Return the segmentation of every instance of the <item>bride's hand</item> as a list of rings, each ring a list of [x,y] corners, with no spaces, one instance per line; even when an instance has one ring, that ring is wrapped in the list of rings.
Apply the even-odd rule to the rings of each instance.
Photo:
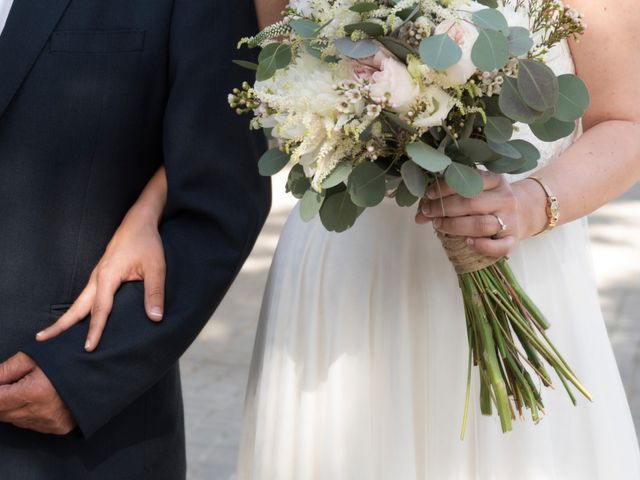
[[[67,329],[91,316],[85,349],[90,352],[97,348],[112,309],[115,294],[123,283],[133,281],[144,281],[145,299],[145,309],[150,320],[157,322],[162,320],[164,308],[165,274],[166,268],[164,250],[158,226],[166,200],[167,189],[165,172],[162,168],[153,178],[139,199],[126,216],[110,242],[103,256],[93,271],[85,288],[70,308],[59,320],[35,336],[40,341],[46,341],[59,335]]]
[[[432,220],[437,231],[452,235],[467,237],[469,246],[480,254],[496,258],[508,255],[516,246],[519,241],[530,236],[526,227],[526,220],[519,196],[520,185],[512,185],[501,175],[483,172],[484,190],[478,197],[467,199],[457,194],[443,182],[431,185],[425,198],[421,200],[416,219],[417,224],[426,224]],[[505,225],[506,229],[502,229],[500,221]]]

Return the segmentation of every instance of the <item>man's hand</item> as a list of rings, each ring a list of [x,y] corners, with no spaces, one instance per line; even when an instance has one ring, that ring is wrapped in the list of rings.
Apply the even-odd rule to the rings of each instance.
[[[45,374],[30,357],[22,353],[18,353],[0,365],[0,422],[10,423],[18,427],[46,434],[65,435],[71,432],[75,428],[76,424],[70,412]]]

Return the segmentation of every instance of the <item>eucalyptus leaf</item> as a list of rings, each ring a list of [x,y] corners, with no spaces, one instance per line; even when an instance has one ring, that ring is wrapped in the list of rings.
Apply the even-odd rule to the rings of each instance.
[[[504,77],[504,81],[499,99],[499,107],[503,114],[515,121],[521,122],[529,124],[534,122],[542,117],[543,113],[533,109],[527,105],[520,95],[517,85],[516,79],[509,77]]]
[[[365,162],[355,167],[349,176],[348,187],[348,191],[354,204],[361,207],[372,207],[377,205],[383,201],[386,192],[385,183],[385,171],[375,163],[369,162]]]
[[[357,13],[365,13],[373,11],[379,8],[380,8],[379,4],[374,2],[359,2],[361,3],[357,3],[349,8],[349,10],[350,10]]]
[[[521,159],[523,156],[521,152],[514,146],[510,142],[502,143],[495,143],[488,140],[488,146],[496,153],[504,157],[512,159]]]
[[[378,23],[364,21],[366,22],[360,22],[344,26],[345,34],[350,35],[356,31],[361,31],[372,37],[376,37],[384,35],[385,32],[383,26]]]
[[[479,28],[494,30],[501,32],[504,36],[509,35],[509,26],[507,20],[501,12],[494,8],[486,8],[488,9],[479,10],[473,13],[472,19],[476,26]]]
[[[559,120],[567,122],[575,121],[582,117],[590,104],[590,94],[584,82],[576,75],[569,74],[558,77],[559,87],[560,92],[558,102],[555,108],[554,117]]]
[[[482,177],[477,169],[462,164],[452,163],[445,172],[445,182],[457,193],[466,198],[472,198],[478,196],[484,190],[484,183]]]
[[[253,62],[242,60],[233,60],[233,63],[243,68],[254,71],[257,71],[259,65]]]
[[[538,161],[541,157],[540,151],[531,143],[520,139],[512,140],[511,144],[520,151],[525,161],[524,165],[520,169],[509,172],[512,174],[523,174],[535,169],[538,165]]]
[[[477,3],[493,8],[498,8],[499,6],[497,0],[477,0]]]
[[[535,44],[531,36],[529,30],[523,27],[511,27],[508,38],[509,48],[511,55],[518,57],[527,54]]]
[[[407,153],[411,160],[424,169],[429,172],[436,173],[441,172],[451,164],[451,160],[447,155],[440,151],[433,148],[422,141],[418,141],[407,145],[406,149]]]
[[[351,173],[353,169],[353,165],[348,162],[339,162],[331,173],[326,177],[322,183],[322,189],[328,189],[334,187],[346,181]]]
[[[399,186],[396,193],[395,200],[398,206],[403,207],[409,207],[413,205],[418,201],[419,197],[414,196],[409,190],[406,184],[403,181]]]
[[[329,231],[338,232],[342,232],[352,227],[357,219],[364,210],[364,208],[358,206],[353,203],[349,194],[345,186],[340,185],[326,192],[326,197],[320,210],[320,217],[323,225]]]
[[[304,195],[299,204],[299,209],[301,217],[304,222],[309,222],[318,214],[325,198],[325,193],[316,192],[313,188],[310,188]]]
[[[519,170],[527,163],[527,159],[523,157],[518,159],[508,158],[503,157],[488,163],[485,165],[488,170],[494,173],[502,174],[506,174],[514,172]]]
[[[259,64],[256,77],[258,81],[265,81],[272,77],[278,69],[286,68],[292,62],[292,51],[289,45],[282,43],[272,43],[265,46],[259,54]]]
[[[503,68],[507,63],[509,59],[509,46],[507,38],[501,33],[495,30],[483,29],[479,29],[479,35],[472,49],[471,58],[475,66],[482,71],[492,72],[492,71]]]
[[[303,197],[306,192],[311,186],[310,180],[305,176],[304,168],[300,164],[296,164],[291,170],[288,177],[286,187],[286,192],[292,194],[295,198],[300,199]]]
[[[340,38],[335,41],[335,46],[339,53],[349,58],[358,59],[369,57],[374,55],[379,51],[379,46],[374,42],[368,39],[362,40],[355,42],[350,39],[345,37],[346,38]]]
[[[258,167],[260,175],[265,176],[270,176],[274,175],[283,169],[287,165],[290,160],[290,155],[282,151],[278,148],[273,148],[264,153],[258,161]]]
[[[294,19],[289,22],[289,24],[294,31],[301,37],[304,39],[310,39],[315,38],[318,34],[322,27],[317,23],[310,20],[304,19]]]
[[[487,143],[478,139],[468,138],[470,139],[459,140],[457,148],[461,153],[470,159],[472,163],[479,164],[483,164],[494,159],[496,155]]]
[[[519,93],[522,98],[529,107],[539,111],[546,111],[555,107],[558,101],[559,95],[559,84],[558,79],[553,71],[546,65],[541,62],[534,60],[523,59],[519,61],[519,71],[517,80]]]
[[[543,123],[534,123],[530,125],[531,130],[538,139],[547,142],[553,142],[569,136],[573,133],[576,127],[576,122],[564,122],[552,117],[551,119]]]
[[[409,54],[418,56],[414,49],[405,43],[393,37],[379,37],[377,40],[386,48],[397,57],[405,63]]]
[[[444,34],[434,35],[421,41],[419,48],[420,58],[428,66],[437,70],[445,70],[458,63],[462,56],[462,50],[458,44],[452,40],[449,34]]]
[[[426,175],[423,169],[421,169],[418,165],[411,161],[407,161],[402,164],[401,170],[402,178],[406,187],[411,194],[416,197],[422,197],[426,194],[427,180]]]
[[[488,116],[484,129],[485,137],[495,143],[505,143],[509,141],[513,134],[513,125],[511,121],[504,117],[500,117]]]

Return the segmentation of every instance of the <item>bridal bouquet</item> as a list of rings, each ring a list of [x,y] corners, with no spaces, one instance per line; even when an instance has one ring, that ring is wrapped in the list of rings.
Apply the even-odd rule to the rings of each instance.
[[[539,139],[548,143],[571,135],[590,102],[584,83],[575,75],[556,75],[544,62],[545,55],[557,44],[584,31],[580,14],[551,0],[292,0],[280,21],[251,38],[242,39],[239,44],[261,48],[258,64],[237,60],[240,65],[256,71],[255,84],[245,83],[229,96],[230,105],[240,113],[253,113],[251,128],[268,130],[278,144],[258,161],[261,174],[269,176],[292,164],[286,189],[300,199],[299,213],[306,222],[318,215],[325,228],[339,233],[352,227],[364,210],[392,196],[401,208],[415,204],[432,182],[445,182],[462,197],[475,197],[484,190],[480,169],[503,174],[521,174],[536,168],[541,153],[531,143],[513,138],[515,132],[527,126]],[[514,278],[506,259],[484,258],[468,248],[464,239],[440,234],[443,245],[458,274],[466,312],[469,347],[469,368],[462,436],[465,430],[469,406],[471,365],[479,367],[481,413],[491,415],[494,404],[504,432],[512,429],[512,420],[528,409],[536,422],[544,412],[540,388],[553,385],[548,369],[553,369],[575,404],[572,385],[586,397],[590,396],[547,336],[548,323]]]

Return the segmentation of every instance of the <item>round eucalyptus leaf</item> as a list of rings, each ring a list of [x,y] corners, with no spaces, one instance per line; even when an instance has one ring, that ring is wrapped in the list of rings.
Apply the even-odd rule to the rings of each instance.
[[[523,59],[519,61],[518,86],[518,90],[525,103],[532,108],[539,111],[546,111],[555,107],[558,101],[559,95],[559,84],[558,79],[553,71],[546,65],[541,62],[532,60]]]
[[[479,36],[472,49],[471,58],[475,66],[482,71],[490,72],[504,67],[507,63],[509,59],[509,46],[507,38],[501,33],[495,30],[479,29]]]
[[[496,153],[504,157],[511,159],[521,159],[523,156],[521,152],[514,146],[510,142],[502,143],[496,143],[489,141],[488,142],[489,147]]]
[[[286,188],[286,192],[292,194],[295,198],[300,199],[303,197],[306,192],[311,186],[310,180],[306,176],[303,168],[300,164],[296,164],[290,171],[287,181]]]
[[[576,122],[564,122],[554,118],[552,118],[543,123],[534,123],[530,125],[531,130],[538,139],[547,142],[553,142],[569,136],[573,133],[576,127]]]
[[[365,162],[355,167],[349,177],[348,188],[348,192],[351,196],[353,203],[361,207],[372,207],[377,205],[383,201],[386,192],[385,183],[385,171],[373,162]]]
[[[504,36],[509,35],[509,26],[507,20],[501,12],[493,8],[488,8],[473,12],[472,19],[475,25],[479,28],[493,30],[501,32]]]
[[[364,208],[359,207],[353,203],[346,187],[341,185],[326,192],[326,197],[320,210],[320,218],[325,228],[329,231],[338,232],[342,232],[352,227],[359,216],[364,210]]]
[[[558,77],[560,93],[558,102],[555,108],[554,117],[559,120],[567,122],[575,121],[582,117],[590,104],[590,94],[584,82],[576,75],[569,74]]]
[[[534,45],[534,41],[531,37],[529,30],[523,27],[511,27],[509,33],[508,40],[510,53],[514,56],[519,57],[528,53]]]
[[[414,196],[409,190],[406,184],[403,181],[399,186],[396,193],[395,200],[398,206],[403,207],[409,207],[413,205],[418,201],[419,197]],[[409,161],[405,163],[410,163]]]
[[[451,164],[451,160],[447,155],[423,142],[419,141],[407,145],[406,150],[411,160],[421,167],[429,172],[436,173],[441,172]]]
[[[267,45],[262,49],[258,57],[259,63],[256,76],[258,81],[263,81],[272,77],[278,69],[286,68],[292,62],[292,51],[290,45],[275,42]]]
[[[282,151],[278,148],[273,148],[264,153],[258,161],[258,167],[260,175],[265,176],[270,176],[274,175],[283,169],[287,165],[290,160],[290,155]]]
[[[385,177],[385,190],[388,192],[397,189],[402,181],[402,177],[400,176],[388,174]]]
[[[420,43],[419,50],[421,60],[428,66],[437,70],[445,70],[458,63],[462,56],[462,50],[458,44],[454,41],[446,34],[434,35],[425,39]]]
[[[504,117],[499,117],[489,116],[484,128],[484,132],[487,138],[488,139],[495,143],[505,143],[509,141],[513,134],[513,125],[511,121]]]
[[[405,186],[412,195],[416,197],[422,197],[426,194],[427,181],[425,171],[412,161],[407,161],[402,165],[401,170],[402,177]]]
[[[502,157],[496,160],[490,162],[485,165],[488,170],[494,173],[503,174],[511,173],[516,171],[522,168],[528,161],[523,157],[519,159],[515,159]]]
[[[322,183],[322,189],[328,189],[334,187],[346,181],[351,173],[353,169],[353,165],[349,162],[340,162],[334,169],[325,179]]]
[[[478,3],[491,8],[498,8],[499,6],[497,0],[477,0],[477,4]]]
[[[325,198],[325,193],[316,192],[313,188],[310,188],[304,195],[299,204],[299,209],[301,217],[304,222],[309,222],[318,214]]]
[[[321,28],[319,24],[310,20],[304,19],[294,19],[289,22],[289,26],[301,37],[304,39],[311,39],[316,37]]]
[[[517,139],[510,143],[521,152],[525,162],[521,168],[510,172],[512,174],[523,174],[535,169],[538,165],[538,161],[541,157],[540,151],[532,144],[524,140]]]
[[[477,169],[462,164],[452,163],[445,172],[445,182],[457,193],[466,198],[472,198],[477,196],[483,191],[484,185],[482,177]]]
[[[372,37],[376,37],[384,35],[384,28],[379,23],[369,22],[360,22],[344,26],[345,34],[350,35],[356,31],[361,31],[367,34]]]
[[[543,112],[535,110],[528,106],[522,98],[518,90],[516,78],[508,77],[504,77],[504,82],[501,93],[499,97],[499,106],[502,113],[508,117],[515,121],[529,124],[534,122],[542,116]]]
[[[458,143],[458,151],[471,160],[474,164],[483,164],[495,158],[496,154],[491,149],[487,142],[477,139],[470,138],[461,140]]]
[[[339,53],[349,58],[358,59],[369,57],[374,55],[379,51],[379,46],[371,40],[367,39],[354,42],[350,39],[345,37],[346,38],[340,38],[335,41],[335,46]]]

